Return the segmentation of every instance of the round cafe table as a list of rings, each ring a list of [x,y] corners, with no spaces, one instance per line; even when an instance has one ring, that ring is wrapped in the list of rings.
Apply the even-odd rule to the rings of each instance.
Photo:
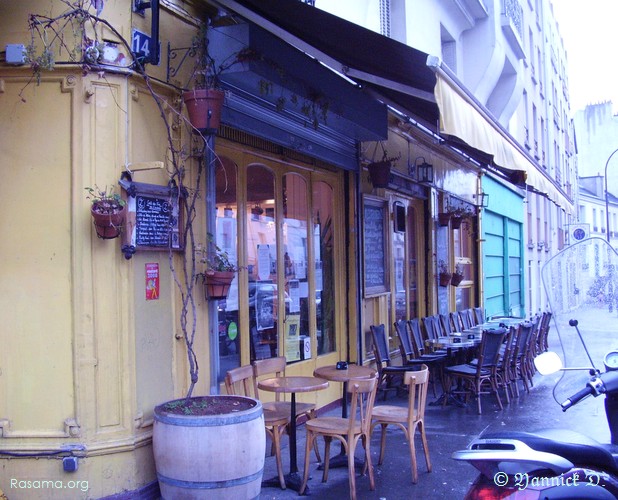
[[[321,378],[305,376],[286,376],[266,379],[258,382],[258,388],[267,391],[277,393],[291,393],[290,432],[289,439],[290,443],[289,447],[290,451],[290,472],[285,477],[286,486],[298,492],[302,483],[302,478],[298,475],[297,454],[296,429],[296,393],[303,392],[309,392],[326,389],[329,385],[328,381]],[[280,486],[277,478],[263,482],[263,486]]]
[[[348,364],[346,370],[336,369],[336,365],[330,365],[319,367],[314,370],[314,376],[322,378],[330,381],[343,382],[342,418],[348,418],[348,397],[347,386],[349,381],[355,380],[372,378],[376,376],[376,372],[373,368],[365,366],[352,364]],[[340,454],[331,461],[330,460],[329,468],[347,467],[348,463],[345,457],[345,451],[342,444]],[[363,465],[359,463],[357,466]],[[322,469],[321,465],[318,469]]]

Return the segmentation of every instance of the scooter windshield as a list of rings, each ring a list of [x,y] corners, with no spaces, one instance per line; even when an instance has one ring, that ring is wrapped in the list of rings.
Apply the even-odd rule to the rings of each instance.
[[[605,355],[613,349],[618,349],[618,252],[603,238],[589,238],[568,246],[546,262],[541,271],[541,275],[552,316],[550,327],[556,334],[549,336],[549,349],[559,354],[565,368],[554,390],[554,398],[561,402],[573,392],[573,387],[584,387],[589,375],[586,370],[573,370],[579,367],[593,368],[603,371]],[[578,327],[569,324],[571,320],[577,320]]]

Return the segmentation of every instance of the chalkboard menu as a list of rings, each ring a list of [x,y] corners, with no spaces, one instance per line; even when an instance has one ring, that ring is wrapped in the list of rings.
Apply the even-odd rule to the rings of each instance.
[[[382,200],[368,197],[364,197],[363,210],[363,230],[364,252],[364,290],[365,296],[383,293],[388,290],[388,279],[387,256],[386,238],[387,216],[388,214],[386,202]]]
[[[126,192],[127,208],[126,229],[124,238],[123,247],[142,250],[160,250],[169,249],[181,251],[183,247],[182,229],[183,225],[182,206],[183,198],[174,184],[166,186],[134,182],[127,178],[123,178],[120,183]]]
[[[172,207],[169,201],[161,198],[141,195],[136,195],[136,242],[137,246],[159,247],[168,247],[170,240],[170,234],[172,226]]]

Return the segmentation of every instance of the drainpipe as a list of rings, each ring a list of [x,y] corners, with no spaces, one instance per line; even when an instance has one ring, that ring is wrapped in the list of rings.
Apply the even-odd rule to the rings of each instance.
[[[205,148],[204,159],[206,171],[205,194],[206,228],[213,236],[216,244],[216,196],[215,163],[216,157],[214,153],[215,143],[215,133],[208,133],[204,135]],[[210,357],[210,394],[218,394],[219,390],[218,378],[219,366],[218,318],[218,300],[208,300],[209,333]],[[214,251],[213,248],[209,248],[209,252]]]

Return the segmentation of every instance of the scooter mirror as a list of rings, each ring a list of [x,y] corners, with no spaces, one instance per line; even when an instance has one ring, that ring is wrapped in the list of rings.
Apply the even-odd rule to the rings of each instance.
[[[563,368],[563,363],[558,354],[554,352],[549,351],[539,355],[534,359],[534,363],[538,371],[542,375],[548,375],[557,372]]]

